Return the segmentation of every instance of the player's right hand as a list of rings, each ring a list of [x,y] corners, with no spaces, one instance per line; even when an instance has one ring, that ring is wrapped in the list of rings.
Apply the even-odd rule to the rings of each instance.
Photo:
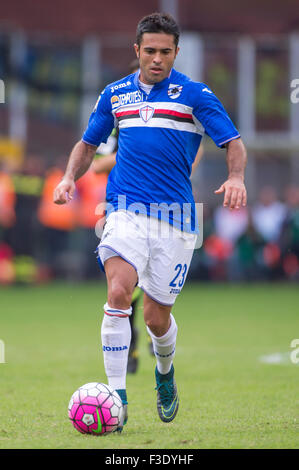
[[[63,179],[62,180],[57,186],[54,191],[53,195],[53,199],[54,203],[59,204],[64,204],[72,200],[76,188],[73,180],[69,180]]]

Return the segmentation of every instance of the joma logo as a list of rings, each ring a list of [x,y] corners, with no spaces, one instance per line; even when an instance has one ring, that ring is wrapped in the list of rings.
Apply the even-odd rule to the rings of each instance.
[[[111,347],[107,346],[103,346],[103,351],[112,351],[112,352],[125,350],[129,348],[127,346]]]
[[[128,82],[124,82],[114,86],[110,88],[110,89],[112,93],[116,90],[121,89],[119,88],[123,88],[132,84],[131,83],[130,81],[126,81]]]

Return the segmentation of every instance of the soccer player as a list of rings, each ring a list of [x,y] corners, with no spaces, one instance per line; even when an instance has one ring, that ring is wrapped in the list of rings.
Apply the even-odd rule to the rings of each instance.
[[[93,161],[91,167],[92,171],[97,174],[110,173],[116,163],[116,153],[118,142],[116,129],[113,129],[113,131],[109,138],[109,144],[101,144],[96,151],[96,157]],[[132,305],[131,303],[132,310],[129,318],[131,331],[131,339],[128,357],[127,370],[128,373],[136,373],[138,368],[139,360],[138,344],[139,332],[135,322],[137,310],[141,300],[142,294],[142,290],[137,286],[136,286],[132,296]],[[152,344],[151,339],[149,342],[151,347]],[[108,154],[102,153],[108,151]]]
[[[96,151],[97,158],[94,159],[90,168],[97,174],[110,173],[116,163],[116,156],[118,144],[118,132],[114,128],[109,138],[107,144],[101,144]],[[128,373],[136,373],[138,366],[139,359],[138,346],[138,338],[139,334],[138,329],[135,325],[136,313],[139,303],[141,299],[142,291],[140,288],[136,287],[132,296],[132,311],[129,317],[131,332],[131,340],[128,357],[127,370]],[[202,145],[201,145],[192,164],[191,176],[197,167],[202,157],[203,151]],[[139,68],[139,62],[137,58],[129,64],[129,71],[131,74],[137,72]],[[148,341],[149,351],[151,355],[154,355],[153,346],[150,335],[148,335]]]
[[[74,193],[76,180],[88,169],[98,145],[107,139],[116,122],[119,128],[119,145],[115,165],[108,178],[107,191],[107,220],[98,250],[107,277],[108,297],[105,305],[101,331],[105,369],[109,384],[120,393],[126,410],[126,416],[119,432],[127,420],[126,367],[130,338],[129,317],[131,313],[131,297],[137,283],[144,292],[144,317],[147,329],[152,339],[157,363],[155,373],[157,396],[157,408],[160,419],[165,422],[173,421],[177,413],[179,401],[173,366],[178,328],[172,312],[173,305],[185,282],[196,241],[198,230],[195,207],[190,179],[191,167],[204,133],[208,134],[220,148],[225,147],[228,169],[228,178],[214,193],[224,195],[223,205],[231,210],[246,205],[246,189],[244,183],[244,171],[246,163],[246,151],[238,132],[219,100],[207,85],[193,81],[173,68],[175,58],[178,53],[179,29],[173,18],[166,14],[154,13],[145,17],[138,22],[135,49],[140,66],[139,71],[107,86],[100,96],[82,138],[72,150],[64,177],[54,192],[54,202],[64,204]]]
[[[107,144],[101,144],[96,151],[96,157],[93,161],[91,167],[92,171],[98,174],[104,173],[109,174],[116,163],[116,156],[118,144],[118,129],[114,129],[108,139]],[[137,285],[132,295],[132,305],[131,303],[132,310],[129,318],[131,330],[131,339],[128,357],[127,370],[128,373],[136,373],[138,368],[139,359],[138,344],[139,332],[135,322],[136,318],[136,314],[142,295],[142,291]],[[131,74],[135,73],[139,68],[139,63],[138,59],[134,59],[129,65],[128,72]],[[149,335],[148,336],[149,351],[153,356],[152,342]]]

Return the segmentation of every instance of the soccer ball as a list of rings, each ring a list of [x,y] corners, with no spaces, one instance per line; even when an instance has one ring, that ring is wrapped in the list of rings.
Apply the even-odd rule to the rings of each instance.
[[[124,410],[121,399],[118,393],[109,386],[102,383],[93,382],[84,385],[74,392],[70,400],[68,408],[68,415],[74,426],[78,431],[85,434],[102,435],[115,431],[120,424]]]

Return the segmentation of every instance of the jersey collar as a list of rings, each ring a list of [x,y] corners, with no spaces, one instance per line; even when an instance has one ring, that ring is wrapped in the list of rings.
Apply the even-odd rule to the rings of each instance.
[[[174,69],[172,68],[169,74],[169,76],[162,80],[162,81],[155,84],[154,83],[153,90],[162,88],[169,83],[171,78],[173,75]],[[138,69],[135,73],[133,81],[135,86],[138,88],[139,88],[139,86],[138,82],[140,73],[140,69]]]

